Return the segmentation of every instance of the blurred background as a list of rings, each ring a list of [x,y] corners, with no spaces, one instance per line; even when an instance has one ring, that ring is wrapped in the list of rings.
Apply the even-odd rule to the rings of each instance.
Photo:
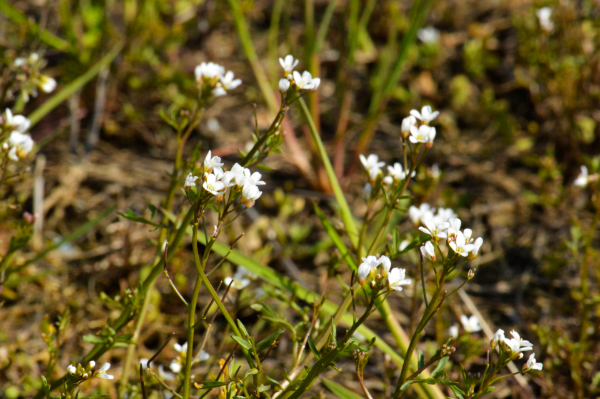
[[[27,116],[48,102],[53,106],[39,116],[29,131],[40,148],[27,173],[4,193],[0,224],[0,253],[8,246],[10,221],[26,211],[39,213],[33,240],[6,277],[0,300],[0,394],[7,398],[28,397],[39,387],[40,366],[48,355],[40,330],[46,315],[52,319],[69,308],[73,322],[60,353],[63,365],[80,357],[87,345],[77,338],[103,326],[108,305],[96,300],[102,291],[112,298],[135,286],[153,257],[153,231],[116,215],[128,209],[141,214],[164,198],[176,146],[172,129],[162,121],[160,113],[192,108],[197,94],[194,67],[204,61],[218,62],[243,80],[243,86],[210,105],[190,141],[189,155],[198,142],[230,163],[237,161],[255,129],[268,129],[278,100],[276,84],[282,73],[277,59],[291,53],[301,60],[300,65],[322,79],[320,90],[307,99],[340,181],[357,216],[365,212],[362,190],[367,180],[357,161],[358,154],[377,153],[386,163],[401,160],[400,123],[412,109],[428,104],[441,113],[436,120],[437,136],[412,189],[415,202],[453,208],[485,242],[479,257],[472,264],[478,273],[465,289],[487,322],[495,328],[512,326],[541,348],[544,370],[522,383],[508,379],[490,396],[500,398],[591,398],[600,395],[599,347],[600,331],[598,240],[588,230],[597,223],[589,190],[572,186],[582,164],[597,172],[600,147],[600,5],[597,1],[333,0],[284,1],[240,0],[0,1],[0,46],[5,70],[17,58],[37,52],[48,61],[44,72],[57,80],[56,97],[38,96],[25,105],[21,113]],[[311,200],[327,206],[333,198],[317,152],[298,110],[292,108],[285,123],[283,153],[267,159],[265,195],[239,223],[247,235],[237,246],[244,252],[319,292],[332,250],[312,209]],[[166,281],[158,282],[140,352],[150,356],[166,332],[182,332],[185,315]],[[460,344],[460,361],[476,368],[484,363],[482,339],[466,337]],[[184,290],[191,285],[191,258],[185,251],[172,262],[174,281]],[[372,356],[370,375],[376,387],[384,358]],[[441,319],[430,337],[437,339],[450,325]],[[449,317],[458,319],[464,305],[458,301],[449,308]],[[116,364],[124,354],[116,350],[111,355]],[[314,394],[332,395],[319,385]],[[41,257],[35,254],[52,247],[59,247]],[[414,264],[406,262],[409,275],[416,271]],[[408,315],[398,319],[408,326]]]

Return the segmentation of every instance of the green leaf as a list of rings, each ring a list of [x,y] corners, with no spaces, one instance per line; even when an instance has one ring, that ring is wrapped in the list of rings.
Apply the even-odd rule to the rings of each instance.
[[[309,347],[315,356],[319,359],[321,358],[321,356],[315,345],[315,344],[311,337],[309,335],[308,339],[308,343]]]
[[[102,338],[92,334],[87,334],[82,337],[83,341],[90,343],[96,344],[100,343],[104,343],[104,339],[102,339]]]
[[[418,369],[422,369],[425,363],[424,355],[422,351],[419,349],[417,349],[418,368]]]
[[[251,305],[251,308],[256,311],[259,312],[263,313],[268,316],[272,318],[277,318],[275,312],[270,309],[267,305],[263,304],[256,303]]]
[[[154,226],[158,226],[157,224],[137,215],[131,210],[127,210],[127,211],[123,213],[119,213],[119,215],[124,217],[129,220]]]
[[[279,335],[283,333],[283,330],[278,330],[264,339],[259,342],[256,346],[257,353],[260,353],[270,347],[276,340],[279,336]]]
[[[435,369],[433,371],[431,375],[432,378],[436,378],[436,375],[441,372],[442,372],[449,359],[449,357],[443,357],[439,362]]]
[[[233,339],[239,344],[247,350],[249,350],[251,349],[251,345],[245,340],[235,335],[232,335],[232,339]]]
[[[270,382],[276,386],[281,389],[283,389],[283,386],[277,381],[273,379],[268,376],[265,376],[269,382]]]
[[[410,380],[412,381],[408,381],[403,384],[400,389],[402,391],[406,390],[411,384],[415,382],[416,381]]]
[[[260,385],[258,389],[258,391],[259,393],[267,391],[270,389],[271,389],[271,385]]]
[[[258,374],[258,370],[255,368],[251,368],[253,369],[249,369],[245,374],[243,379],[244,381],[249,377],[247,376]]]
[[[355,393],[338,383],[328,379],[322,378],[322,383],[336,396],[340,399],[363,399],[363,397]]]
[[[250,336],[247,330],[241,320],[237,319],[237,324],[239,328],[244,335],[244,338],[246,338]]]

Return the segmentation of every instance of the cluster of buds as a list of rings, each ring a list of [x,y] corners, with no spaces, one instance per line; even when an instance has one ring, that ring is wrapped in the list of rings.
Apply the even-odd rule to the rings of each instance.
[[[309,71],[304,71],[302,74],[294,70],[300,60],[294,59],[293,55],[288,55],[284,58],[279,59],[280,64],[284,70],[285,77],[279,80],[279,89],[281,93],[286,93],[290,87],[294,87],[298,91],[302,91],[304,90],[313,92],[317,90],[320,84],[320,78],[313,78]]]
[[[476,239],[472,237],[473,231],[469,229],[460,230],[461,224],[461,220],[455,217],[452,217],[444,221],[434,218],[421,218],[421,223],[425,226],[420,226],[419,230],[431,236],[436,244],[441,239],[445,239],[448,246],[452,249],[455,254],[472,260],[476,258],[484,239],[480,237]],[[420,250],[423,257],[432,261],[436,260],[435,248],[432,242],[428,241],[422,246]],[[446,210],[452,212],[451,210]]]
[[[33,148],[34,142],[31,137],[26,132],[30,125],[30,121],[22,115],[13,115],[10,109],[7,108],[4,115],[0,117],[0,142],[2,142],[2,148],[11,160],[18,161],[26,158]]]
[[[83,380],[94,377],[105,379],[114,379],[114,375],[106,374],[106,371],[110,369],[111,366],[110,363],[105,363],[99,370],[95,371],[93,370],[95,366],[95,361],[90,361],[86,367],[84,367],[79,363],[76,367],[72,364],[67,367],[67,371],[72,375],[76,376]]]
[[[231,188],[234,195],[240,196],[240,202],[249,207],[253,207],[256,200],[263,194],[257,186],[267,184],[261,180],[262,176],[258,171],[253,173],[248,169],[236,163],[229,171],[225,171],[222,167],[224,166],[219,156],[212,157],[210,150],[203,163],[202,186],[207,193],[214,196],[217,201],[222,201],[228,188]],[[190,173],[185,180],[184,188],[187,190],[196,185],[196,181],[199,177]]]
[[[436,134],[436,129],[429,126],[430,122],[434,120],[439,114],[439,111],[432,111],[431,106],[423,106],[420,112],[417,110],[411,110],[410,114],[411,115],[403,119],[401,127],[401,135],[404,141],[408,139],[412,144],[424,143],[428,149],[432,147]],[[417,124],[417,120],[421,121],[420,125]]]
[[[252,273],[242,266],[240,266],[237,270],[233,277],[226,277],[224,280],[225,287],[231,285],[232,288],[236,288],[237,290],[241,290],[245,288],[255,279],[256,279],[256,275]]]
[[[499,357],[501,362],[505,358],[507,363],[509,361],[523,358],[523,352],[532,350],[533,346],[532,343],[526,340],[522,339],[516,331],[512,330],[511,334],[513,338],[506,338],[502,329],[499,329],[494,335],[490,344],[492,348],[499,347],[500,355]],[[542,370],[544,364],[536,362],[535,355],[533,352],[529,357],[527,363],[522,368],[522,372],[525,373],[531,370]]]
[[[21,57],[15,59],[14,64],[17,70],[16,80],[21,83],[21,94],[25,102],[29,101],[29,95],[36,97],[38,88],[46,93],[50,93],[55,89],[57,84],[54,79],[39,72],[45,65],[45,60],[39,57],[38,53],[32,53],[29,57],[25,58]]]
[[[361,285],[365,284],[367,278],[372,278],[371,284],[373,288],[377,285],[377,280],[381,282],[383,286],[387,287],[389,290],[402,291],[402,286],[411,284],[411,279],[405,279],[405,269],[397,268],[391,269],[391,260],[386,256],[382,256],[378,257],[371,255],[361,259],[363,260],[358,269],[358,280]]]
[[[227,94],[227,92],[236,88],[242,83],[241,79],[234,79],[234,73],[231,71],[226,71],[224,67],[218,64],[211,62],[204,62],[195,67],[195,76],[201,93],[209,93],[214,97],[218,97]]]

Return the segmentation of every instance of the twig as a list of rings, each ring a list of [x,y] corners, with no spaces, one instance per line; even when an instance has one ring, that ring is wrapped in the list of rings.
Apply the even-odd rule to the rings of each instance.
[[[143,367],[141,363],[139,366],[139,368],[140,380],[142,396],[145,399],[147,399],[147,395],[145,389],[143,374]]]
[[[167,260],[168,256],[168,242],[165,243],[164,256],[164,263],[163,274],[165,275],[169,282],[171,286],[175,292],[181,300],[186,306],[186,307],[190,307],[188,303],[177,289],[175,285],[172,280],[171,280],[167,270],[168,264]]]
[[[147,368],[150,369],[150,364],[162,351],[167,345],[173,337],[175,334],[176,333],[171,333],[171,334],[165,342],[155,354],[148,360],[147,364]]]

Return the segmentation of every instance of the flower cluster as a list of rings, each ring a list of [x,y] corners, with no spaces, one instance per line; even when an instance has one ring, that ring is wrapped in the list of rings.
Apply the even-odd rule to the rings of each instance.
[[[229,286],[231,283],[231,287],[236,289],[241,290],[247,287],[256,276],[245,268],[240,266],[237,270],[233,277],[225,277],[224,282],[225,286]]]
[[[314,92],[318,89],[321,79],[316,77],[314,79],[309,71],[304,71],[302,74],[294,70],[300,60],[294,59],[293,55],[288,55],[284,58],[279,59],[280,64],[284,70],[285,77],[279,80],[279,88],[280,92],[284,93],[288,91],[290,87],[294,87],[299,91],[305,90]]]
[[[402,291],[402,286],[411,284],[411,279],[405,279],[405,269],[397,268],[391,269],[391,260],[386,256],[382,256],[378,257],[371,255],[361,259],[363,260],[358,269],[358,279],[359,283],[364,285],[368,277],[369,277],[382,281],[387,277],[387,287],[389,290]],[[382,269],[378,270],[380,265]]]
[[[412,144],[423,143],[430,149],[436,136],[436,129],[429,126],[430,122],[434,120],[439,115],[439,111],[432,111],[431,106],[423,106],[420,112],[414,109],[410,111],[410,116],[403,119],[401,126],[401,135],[404,140],[408,139]],[[421,120],[421,124],[417,127],[417,120]]]
[[[461,224],[461,220],[457,218],[451,218],[447,221],[436,225],[433,219],[428,219],[424,221],[425,227],[418,228],[423,232],[430,235],[433,240],[437,243],[440,238],[445,238],[448,246],[452,249],[455,254],[472,259],[476,258],[484,239],[480,237],[476,239],[472,237],[473,231],[469,229],[460,230]],[[436,257],[434,247],[430,240],[421,247],[421,252],[424,258],[434,261]]]
[[[224,166],[219,156],[212,157],[211,151],[209,151],[203,163],[203,188],[206,192],[215,197],[217,201],[221,201],[228,188],[232,188],[232,192],[236,197],[240,195],[240,201],[248,207],[252,207],[256,201],[262,194],[258,186],[267,184],[261,180],[262,176],[258,171],[253,173],[248,169],[236,163],[229,171],[225,171],[222,167]],[[186,178],[184,185],[185,190],[196,185],[196,181],[199,177],[190,173]]]
[[[176,343],[173,345],[174,349],[177,353],[177,358],[171,361],[169,368],[172,372],[176,374],[180,373],[184,365],[185,365],[188,347],[188,343],[186,342],[182,345]],[[210,358],[209,354],[203,350],[193,359],[192,364],[200,362],[205,361]],[[165,373],[161,366],[159,364],[159,374],[161,374],[168,379],[173,380],[174,376],[169,373]],[[141,364],[147,366],[148,359],[141,359]],[[152,363],[150,363],[150,367],[152,367]]]
[[[67,371],[72,375],[74,375],[82,379],[87,379],[91,377],[96,377],[104,379],[114,379],[114,376],[106,373],[111,367],[110,363],[106,363],[98,370],[94,372],[95,362],[91,360],[85,368],[79,363],[76,367],[72,364],[67,367]]]
[[[495,348],[498,344],[500,352],[500,358],[505,357],[510,360],[521,359],[524,351],[529,351],[533,349],[532,343],[526,340],[522,339],[516,331],[512,330],[511,334],[513,338],[506,338],[502,329],[500,329],[495,333],[491,343],[492,348]],[[522,369],[523,373],[533,370],[542,370],[544,364],[536,362],[534,353],[532,353],[527,362]]]
[[[3,141],[2,148],[8,155],[11,160],[17,161],[26,158],[33,148],[34,142],[28,134],[24,134],[30,125],[30,121],[22,115],[13,115],[10,109],[7,108],[3,117],[0,117],[0,142]]]
[[[39,57],[38,53],[32,53],[28,58],[20,57],[15,59],[14,65],[17,69],[17,81],[22,82],[21,93],[25,102],[29,101],[29,96],[37,97],[37,88],[46,93],[51,93],[57,86],[56,80],[39,72],[45,64],[45,60]]]
[[[370,183],[374,184],[379,177],[383,175],[383,170],[381,169],[385,166],[385,162],[379,160],[378,156],[374,154],[370,154],[367,158],[362,153],[359,157],[362,164],[368,174]],[[392,165],[387,165],[388,175],[382,178],[383,183],[390,185],[395,184],[405,179],[407,175],[407,171],[405,171],[400,163],[397,162]],[[411,178],[415,176],[416,172],[412,172]]]
[[[226,71],[224,67],[218,64],[211,62],[204,62],[195,67],[195,78],[202,93],[209,92],[212,96],[217,97],[227,94],[227,92],[236,88],[242,83],[241,79],[234,79],[234,73],[231,71]]]

